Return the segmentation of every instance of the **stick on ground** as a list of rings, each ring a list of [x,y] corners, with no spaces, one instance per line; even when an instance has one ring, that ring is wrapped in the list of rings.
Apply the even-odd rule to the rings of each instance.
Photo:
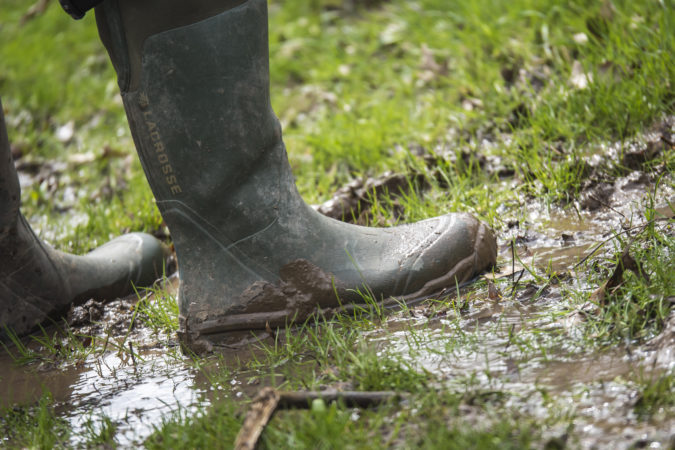
[[[320,399],[327,403],[341,401],[348,407],[368,408],[380,405],[392,399],[400,398],[399,394],[389,391],[362,392],[356,391],[339,391],[335,390],[315,391],[278,392],[274,388],[266,387],[261,390],[252,402],[243,424],[236,438],[235,445],[235,450],[252,450],[256,448],[259,439],[265,427],[269,422],[274,413],[279,409],[309,409],[314,400]]]

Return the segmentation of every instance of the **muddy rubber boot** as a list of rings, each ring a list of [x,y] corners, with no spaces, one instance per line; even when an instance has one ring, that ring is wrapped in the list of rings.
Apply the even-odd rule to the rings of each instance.
[[[296,189],[281,134],[280,125],[270,105],[266,0],[231,1],[107,0],[95,9],[100,34],[115,66],[131,130],[146,174],[175,244],[180,271],[180,335],[183,343],[196,352],[206,351],[233,332],[278,327],[348,303],[364,303],[361,293],[372,295],[377,301],[422,299],[456,287],[496,263],[496,241],[489,228],[468,214],[450,214],[409,225],[380,229],[346,224],[321,215],[305,204]]]
[[[131,233],[115,239],[84,256],[75,256],[55,250],[40,240],[35,234],[20,211],[20,186],[11,154],[2,107],[0,102],[0,339],[6,338],[6,327],[19,335],[26,334],[48,318],[66,311],[70,304],[91,299],[111,299],[133,293],[133,287],[150,286],[162,273],[166,250],[157,239],[145,233]]]

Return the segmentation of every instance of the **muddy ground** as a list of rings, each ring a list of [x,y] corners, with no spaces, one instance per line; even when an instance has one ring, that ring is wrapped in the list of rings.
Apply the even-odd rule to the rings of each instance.
[[[586,316],[596,313],[599,304],[589,301],[576,305],[570,298],[596,291],[612,269],[610,259],[622,250],[620,244],[646,225],[645,211],[653,203],[656,216],[651,219],[669,237],[675,233],[673,180],[660,178],[666,169],[644,165],[655,153],[673,150],[673,118],[652,129],[627,150],[608,144],[603,151],[580,162],[585,168],[582,192],[568,204],[546,204],[532,197],[499,206],[502,225],[497,231],[499,247],[499,271],[485,276],[479,288],[468,286],[459,291],[461,301],[439,304],[424,304],[388,315],[379,328],[366,333],[368,345],[397,352],[417,370],[434,373],[445,388],[470,384],[484,392],[499,393],[502,410],[540,418],[543,424],[553,416],[569,416],[572,427],[551,426],[544,431],[544,443],[583,448],[674,448],[675,412],[666,406],[648,418],[640,417],[635,407],[640,398],[635,380],[675,371],[675,315],[672,311],[660,334],[637,345],[592,346],[582,335]],[[77,436],[103,416],[115,423],[117,444],[132,447],[142,443],[171,411],[190,411],[211,402],[219,388],[209,380],[209,370],[223,362],[217,358],[198,365],[180,351],[176,337],[154,328],[138,317],[135,296],[102,304],[92,300],[71,310],[68,318],[70,329],[84,348],[96,348],[77,359],[53,357],[38,341],[27,344],[31,350],[46,355],[26,365],[18,365],[6,351],[0,357],[0,406],[31,403],[47,391],[52,393],[58,415],[64,418]],[[415,174],[390,174],[350,183],[317,209],[328,216],[360,222],[374,196],[413,185],[424,191],[424,178]],[[257,352],[254,338],[251,344],[223,352],[224,361],[240,361],[229,379],[231,396],[244,402],[265,385],[245,364]],[[483,170],[495,172],[506,186],[518,184],[511,171],[494,159],[478,158]],[[479,423],[482,419],[482,409],[468,402],[461,407],[464,420]],[[609,177],[605,165],[623,157],[624,173]],[[175,273],[163,285],[169,293],[177,294],[178,279]],[[48,171],[19,166],[25,180]]]

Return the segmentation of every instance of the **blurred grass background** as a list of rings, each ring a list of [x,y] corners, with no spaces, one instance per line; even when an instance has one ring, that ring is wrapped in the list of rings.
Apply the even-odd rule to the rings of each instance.
[[[381,225],[414,220],[454,210],[469,210],[498,228],[496,209],[501,203],[525,194],[541,195],[554,202],[573,200],[584,173],[578,162],[582,155],[596,152],[602,143],[625,140],[673,110],[673,1],[570,1],[534,0],[461,2],[450,0],[387,1],[291,0],[270,2],[270,39],[273,105],[284,126],[285,139],[301,193],[310,204],[325,201],[338,188],[356,177],[379,174],[387,170],[405,173],[429,169],[422,156],[444,155],[436,163],[445,180],[442,186],[434,181],[427,195],[406,195],[396,213],[385,203],[373,213],[371,223]],[[44,13],[22,23],[32,1],[3,0],[0,10],[0,92],[17,161],[25,173],[23,193],[24,213],[47,240],[67,250],[82,252],[127,230],[158,231],[162,224],[134,152],[111,65],[97,36],[93,14],[75,22],[52,0]],[[506,187],[495,175],[473,163],[481,156],[497,157],[515,183]]]

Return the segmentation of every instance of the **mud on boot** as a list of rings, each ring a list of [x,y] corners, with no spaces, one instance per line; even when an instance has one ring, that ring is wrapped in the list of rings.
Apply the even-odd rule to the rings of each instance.
[[[308,318],[312,313],[363,300],[356,290],[368,290],[377,300],[396,299],[407,301],[428,297],[471,279],[496,263],[496,241],[488,227],[468,214],[450,214],[413,224],[387,228],[369,228],[348,224],[322,216],[304,203],[296,188],[281,135],[281,128],[270,104],[267,5],[265,0],[231,1],[202,0],[190,4],[190,17],[184,15],[185,6],[175,0],[164,2],[161,11],[150,2],[107,0],[96,9],[99,32],[114,64],[135,143],[158,206],[174,240],[180,271],[180,334],[184,343],[196,351],[206,351],[228,333],[281,326]]]

